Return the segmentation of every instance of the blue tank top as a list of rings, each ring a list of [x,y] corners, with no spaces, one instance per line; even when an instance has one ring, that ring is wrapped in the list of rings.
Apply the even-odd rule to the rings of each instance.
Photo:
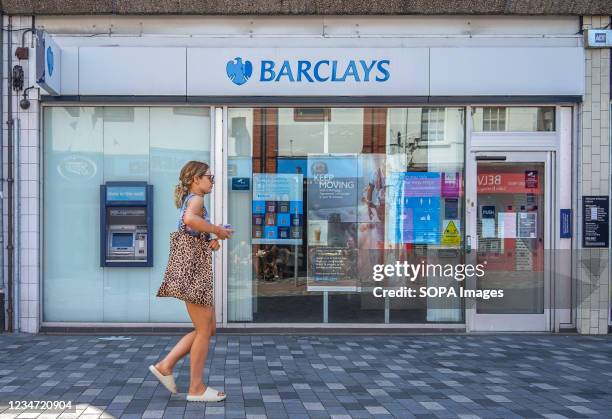
[[[193,236],[201,236],[207,241],[211,239],[210,234],[205,232],[199,232],[190,228],[184,224],[183,218],[185,210],[189,201],[196,194],[190,193],[183,199],[183,204],[179,210],[179,214],[177,227],[180,231],[183,226],[185,232]],[[203,212],[202,216],[207,222],[211,221],[206,208],[203,204]]]

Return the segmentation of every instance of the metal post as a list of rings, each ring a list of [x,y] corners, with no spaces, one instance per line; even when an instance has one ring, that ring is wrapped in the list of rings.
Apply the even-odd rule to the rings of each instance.
[[[329,291],[323,291],[323,321],[324,323],[328,323],[328,303]]]

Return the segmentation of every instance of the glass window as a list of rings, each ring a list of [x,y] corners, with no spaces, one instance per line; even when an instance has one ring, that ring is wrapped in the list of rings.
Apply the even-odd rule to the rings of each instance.
[[[422,110],[422,117],[421,132],[423,141],[435,141],[439,142],[444,140],[444,132],[445,112],[444,108],[426,108]]]
[[[506,131],[506,108],[500,107],[491,107],[483,109],[483,131]]]
[[[478,182],[477,187],[477,241],[478,245],[477,254],[478,263],[487,263],[486,276],[476,281],[476,288],[484,290],[502,290],[505,298],[478,299],[476,303],[476,312],[490,314],[531,314],[544,313],[545,270],[544,239],[546,210],[545,205],[545,164],[539,163],[478,162],[477,167]]]
[[[479,132],[540,132],[555,131],[555,107],[477,107],[472,110],[473,118],[473,130]]]
[[[465,119],[463,108],[229,108],[228,113],[228,213],[235,232],[228,244],[228,318],[229,322],[304,323],[462,322],[463,316],[461,298],[378,298],[373,289],[381,285],[372,279],[374,265],[402,261],[436,264],[462,263],[464,197],[463,188]],[[409,286],[436,285],[457,287],[456,283],[431,271]]]
[[[161,282],[168,253],[168,236],[176,225],[177,210],[173,202],[173,191],[182,165],[190,159],[210,160],[210,116],[208,108],[169,107],[70,107],[53,106],[44,108],[44,250],[43,317],[44,321],[137,322],[189,322],[183,303],[174,299],[161,299],[154,296]],[[154,266],[150,268],[100,268],[99,207],[100,185],[108,181],[121,181],[125,180],[146,181],[154,186]]]

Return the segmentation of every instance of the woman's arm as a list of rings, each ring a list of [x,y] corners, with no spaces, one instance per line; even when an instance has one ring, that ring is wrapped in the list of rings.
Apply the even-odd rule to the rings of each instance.
[[[194,196],[189,202],[183,216],[183,221],[190,229],[202,232],[215,234],[218,238],[222,240],[229,237],[232,231],[210,223],[201,216],[203,205],[203,198],[199,196]]]

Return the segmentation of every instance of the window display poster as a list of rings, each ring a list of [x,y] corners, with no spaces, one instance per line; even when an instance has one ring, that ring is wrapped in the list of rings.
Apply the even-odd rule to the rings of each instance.
[[[367,217],[367,209],[363,200],[362,187],[364,183],[363,164],[361,156],[354,154],[309,154],[306,166],[307,174],[308,257],[308,273],[307,290],[312,291],[337,291],[356,290],[358,279],[358,224],[361,219]],[[371,211],[372,221],[378,221],[377,217],[384,213],[375,210],[384,211],[384,159],[378,178],[372,173],[373,186],[369,196],[372,203]],[[368,160],[368,171],[375,172],[376,164]],[[373,235],[381,230],[384,237],[384,228],[372,230]],[[370,184],[369,177],[366,184]]]
[[[461,189],[461,173],[457,172],[443,172],[442,175],[442,182],[441,193],[442,197],[459,197]]]
[[[495,205],[484,205],[480,207],[481,232],[481,238],[496,238],[495,225],[496,213],[496,209]]]
[[[356,229],[357,223],[329,223],[323,220],[309,220],[309,243],[308,250],[307,291],[339,291],[356,290],[358,282],[358,260],[359,251],[357,247],[357,233]]]
[[[283,174],[253,173],[252,227],[252,244],[301,244],[303,227],[303,174]]]
[[[516,212],[499,212],[498,215],[498,237],[502,239],[513,239],[517,237],[517,231]]]
[[[497,237],[495,233],[495,219],[493,218],[484,218],[480,221],[482,222],[481,237],[484,238],[495,238]]]
[[[441,233],[440,229],[441,211],[441,177],[439,172],[405,172],[401,177],[401,193],[397,194],[396,203],[396,211],[398,216],[395,220],[395,244],[407,243],[414,244],[440,244]]]
[[[385,218],[385,207],[387,187],[386,164],[386,155],[382,154],[365,154],[360,156],[359,165],[358,189],[360,193],[360,208],[358,214],[358,221],[363,222],[382,223]]]
[[[405,172],[404,175],[403,189],[405,197],[418,198],[431,197],[440,199],[441,177],[439,172]]]
[[[360,161],[358,185],[358,190],[360,194],[359,200],[358,219],[358,249],[364,254],[370,254],[372,249],[384,249],[385,243],[385,222],[387,208],[386,203],[388,184],[387,186],[386,154],[365,154],[360,156]],[[369,269],[371,277],[371,267],[364,265],[364,269]],[[359,258],[360,265],[367,258]]]
[[[458,198],[445,198],[444,201],[444,218],[449,219],[458,219],[459,217],[459,205]]]
[[[455,247],[460,246],[461,242],[460,225],[460,220],[457,219],[453,220],[443,220],[443,232],[441,242],[442,245]]]
[[[372,153],[359,155],[359,175],[358,182],[359,202],[357,230],[357,237],[358,257],[356,262],[357,266],[357,282],[362,285],[372,281],[372,274],[373,266],[384,263],[385,253],[385,220],[388,216],[386,213],[388,206],[386,206],[388,185],[387,167],[387,154]]]
[[[359,160],[356,155],[329,155],[309,154],[307,163],[308,199],[308,219],[315,219],[339,222],[356,222],[358,207],[358,184]]]
[[[534,254],[530,250],[528,246],[524,242],[519,240],[515,244],[515,253],[514,251],[515,259],[515,265],[514,267],[516,271],[534,271]],[[520,215],[519,218],[520,221]]]
[[[308,291],[353,291],[357,289],[357,249],[337,246],[317,246],[308,248],[309,256],[309,267],[307,287]]]
[[[525,173],[525,188],[530,189],[538,188],[538,171],[536,170],[526,170]]]
[[[328,220],[308,220],[308,246],[324,246],[328,244]]]
[[[537,212],[518,212],[518,238],[526,238],[535,239],[537,235]]]

